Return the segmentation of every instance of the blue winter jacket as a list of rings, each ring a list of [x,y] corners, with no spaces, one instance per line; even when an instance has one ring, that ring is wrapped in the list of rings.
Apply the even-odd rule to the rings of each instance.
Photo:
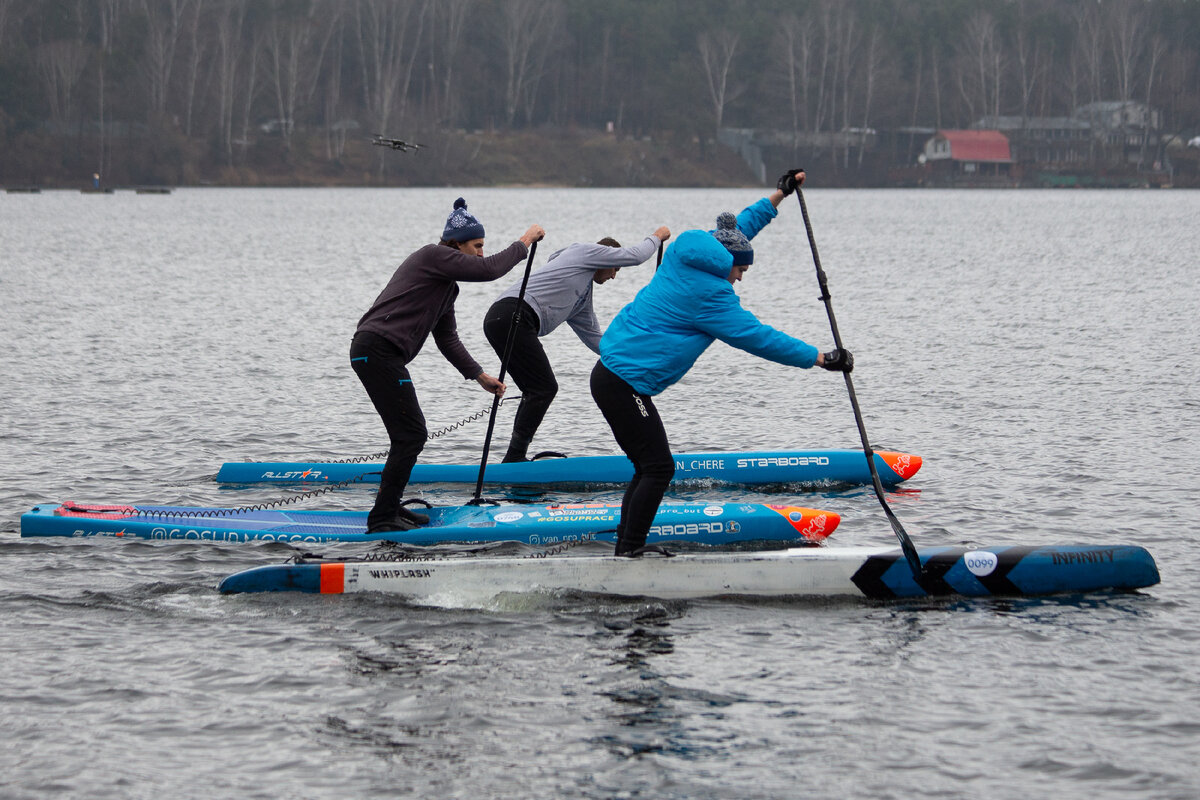
[[[663,262],[651,281],[613,319],[600,342],[601,363],[643,395],[657,395],[683,377],[698,358],[715,339],[764,358],[792,366],[810,369],[816,362],[818,349],[760,322],[753,314],[743,308],[728,278],[733,260],[731,255],[708,231],[690,230],[679,235],[664,254]],[[764,198],[738,216],[740,230],[751,238],[775,216],[775,208]]]

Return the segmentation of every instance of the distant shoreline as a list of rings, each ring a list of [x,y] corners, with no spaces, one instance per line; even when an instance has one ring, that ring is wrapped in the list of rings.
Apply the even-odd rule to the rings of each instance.
[[[658,139],[566,130],[511,133],[453,131],[414,136],[438,144],[405,153],[378,147],[364,136],[347,140],[336,158],[328,158],[325,138],[318,132],[298,131],[287,144],[278,134],[261,136],[249,143],[233,166],[213,162],[212,150],[178,135],[158,148],[139,148],[137,142],[108,142],[110,161],[123,166],[100,175],[98,188],[93,181],[96,169],[80,165],[95,142],[37,137],[0,154],[0,187],[11,194],[61,189],[98,193],[130,190],[153,193],[181,187],[250,188],[435,188],[448,186],[482,188],[768,188],[774,169],[806,164],[813,187],[836,188],[1138,188],[1152,181],[1133,170],[1117,173],[1079,168],[1067,174],[1024,164],[1020,175],[1008,181],[960,178],[953,183],[911,167],[888,167],[881,153],[874,156],[872,168],[848,172],[830,161],[829,153],[797,156],[787,152],[764,153],[768,180],[763,182],[735,151],[714,141]],[[1196,185],[1192,151],[1177,155],[1189,169],[1176,172],[1174,183],[1158,181],[1162,188],[1185,188]]]

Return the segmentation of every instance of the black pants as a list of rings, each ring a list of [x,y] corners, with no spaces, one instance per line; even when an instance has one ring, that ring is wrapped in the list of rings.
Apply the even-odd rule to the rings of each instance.
[[[389,522],[396,518],[413,467],[427,440],[427,427],[403,354],[388,340],[369,332],[358,332],[353,338],[350,349],[351,365],[384,422],[390,441],[390,451],[383,469],[375,504],[368,516],[367,527]]]
[[[520,312],[507,367],[508,373],[523,394],[517,411],[512,434],[513,441],[527,445],[535,435],[558,391],[558,384],[549,361],[538,337],[540,321],[533,309],[524,301],[514,297],[506,297],[496,301],[489,309],[484,321],[484,334],[499,357],[503,359],[507,338],[516,313]]]
[[[591,374],[591,391],[594,399],[611,428],[618,444],[633,463],[634,474],[622,500],[619,540],[633,549],[644,544],[662,498],[674,474],[675,467],[663,423],[650,396],[641,394],[598,361]]]

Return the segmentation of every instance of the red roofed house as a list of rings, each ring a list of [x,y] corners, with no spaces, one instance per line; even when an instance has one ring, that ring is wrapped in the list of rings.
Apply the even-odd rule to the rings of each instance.
[[[979,183],[992,185],[1007,184],[1013,162],[1008,139],[1003,133],[993,130],[939,130],[925,145],[921,160],[930,166],[936,176],[956,182],[971,183],[980,178]]]

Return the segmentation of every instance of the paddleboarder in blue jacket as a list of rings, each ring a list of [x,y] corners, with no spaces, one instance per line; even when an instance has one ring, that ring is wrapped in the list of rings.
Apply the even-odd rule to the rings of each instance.
[[[598,354],[602,331],[593,306],[593,287],[614,279],[621,268],[638,265],[646,262],[671,235],[667,226],[661,226],[636,245],[624,248],[614,238],[606,237],[595,243],[574,243],[551,254],[546,265],[531,274],[525,288],[524,299],[520,297],[521,281],[516,282],[493,303],[484,320],[484,334],[499,356],[504,359],[510,329],[515,324],[508,364],[508,373],[522,393],[504,463],[527,461],[527,450],[558,390],[558,383],[540,340],[566,322],[588,348]]]
[[[778,205],[804,181],[804,170],[792,170],[781,176],[775,192],[743,210],[737,217],[727,211],[719,215],[715,231],[690,230],[680,234],[666,252],[661,266],[647,286],[617,314],[600,341],[600,359],[591,373],[591,392],[619,444],[634,465],[634,474],[623,496],[616,555],[642,555],[651,524],[674,471],[674,462],[663,424],[652,398],[682,378],[714,339],[778,363],[807,369],[817,365],[828,370],[850,372],[854,366],[851,353],[838,349],[822,354],[815,347],[764,324],[742,306],[734,289],[754,260],[750,242],[777,214]]]
[[[443,230],[440,243],[423,246],[404,261],[360,321],[350,347],[351,364],[387,428],[390,445],[374,506],[367,517],[367,533],[410,529],[429,521],[426,515],[414,513],[401,504],[412,469],[428,437],[426,424],[407,365],[415,358],[431,333],[439,350],[463,375],[494,395],[502,396],[506,385],[483,371],[458,338],[454,307],[459,291],[457,281],[491,281],[503,276],[526,258],[531,245],[545,236],[542,226],[535,224],[503,251],[484,258],[484,226],[468,211],[464,198],[458,198]]]

